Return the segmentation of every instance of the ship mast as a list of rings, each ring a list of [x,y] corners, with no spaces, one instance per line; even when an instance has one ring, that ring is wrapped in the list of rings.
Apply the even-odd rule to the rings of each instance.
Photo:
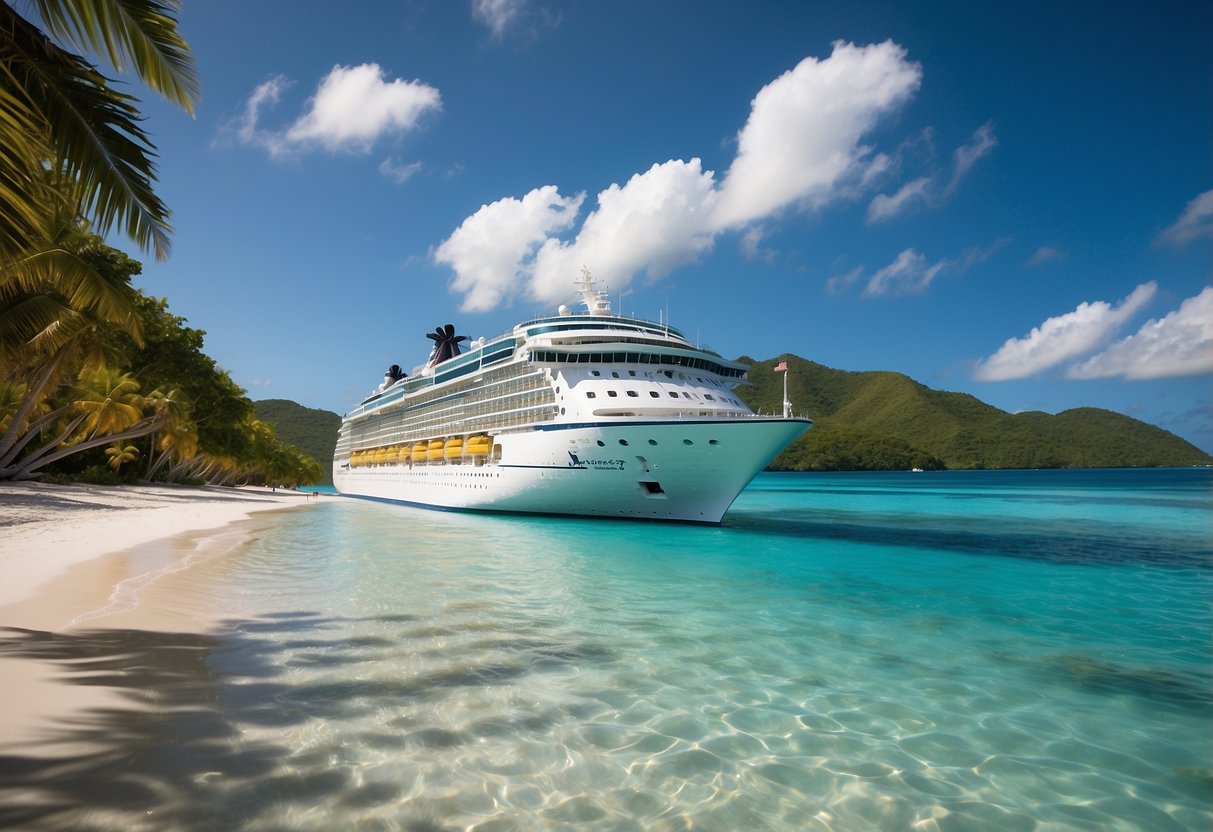
[[[606,292],[596,288],[589,267],[583,267],[580,278],[575,283],[589,314],[599,316],[606,316],[612,314],[609,298]]]

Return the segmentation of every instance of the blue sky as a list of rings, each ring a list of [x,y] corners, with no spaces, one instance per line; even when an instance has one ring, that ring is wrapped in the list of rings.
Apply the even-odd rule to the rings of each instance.
[[[838,369],[900,371],[933,388],[967,392],[1008,411],[1104,407],[1158,424],[1213,452],[1213,7],[1208,3],[909,3],[364,0],[357,3],[192,0],[179,17],[203,78],[203,99],[193,120],[139,89],[159,156],[160,194],[174,211],[174,249],[166,263],[147,257],[139,285],[207,333],[206,349],[254,399],[283,398],[343,413],[374,387],[389,364],[415,367],[428,353],[427,332],[448,321],[470,337],[495,335],[572,297],[571,281],[587,265],[628,315],[660,316],[724,356],[763,359],[790,352]]]

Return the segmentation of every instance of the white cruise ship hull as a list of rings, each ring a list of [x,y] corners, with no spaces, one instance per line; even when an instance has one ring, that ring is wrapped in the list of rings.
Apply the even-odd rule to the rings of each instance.
[[[335,465],[334,485],[341,494],[439,509],[610,517],[717,524],[742,490],[773,457],[812,425],[807,419],[750,416],[742,419],[587,423],[547,423],[528,430],[500,434],[492,438],[501,451],[493,459],[411,464],[404,462],[358,467]]]

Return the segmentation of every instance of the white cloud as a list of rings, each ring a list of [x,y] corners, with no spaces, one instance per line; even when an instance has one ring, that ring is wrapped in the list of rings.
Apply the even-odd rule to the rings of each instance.
[[[472,0],[472,15],[474,19],[486,25],[496,38],[501,38],[508,25],[518,17],[527,4],[527,0]]]
[[[837,195],[839,184],[850,176],[861,175],[860,162],[872,152],[858,143],[881,116],[899,106],[919,88],[922,75],[920,64],[907,61],[905,50],[891,41],[862,47],[838,41],[829,59],[808,58],[763,88],[753,100],[750,117],[738,135],[738,153],[722,183],[715,224],[719,228],[737,227],[764,218],[795,202],[818,208]]]
[[[1049,246],[1042,246],[1036,250],[1030,258],[1026,261],[1025,265],[1029,267],[1036,267],[1051,262],[1064,259],[1065,254],[1060,248]]]
[[[1152,319],[1142,326],[1137,333],[1111,345],[1104,351],[1069,369],[1067,377],[1079,379],[1122,377],[1128,380],[1140,380],[1199,375],[1213,373],[1213,287],[1206,287],[1201,293],[1184,301],[1179,308],[1160,319]]]
[[[863,272],[863,266],[857,266],[842,274],[836,275],[829,278],[826,283],[826,290],[828,294],[835,295],[840,294],[852,285],[859,281]]]
[[[453,268],[457,276],[451,288],[466,295],[462,307],[466,311],[487,311],[498,305],[507,294],[517,292],[533,267],[527,261],[549,234],[567,229],[575,219],[585,195],[561,197],[556,186],[545,186],[531,191],[521,199],[506,198],[482,207],[459,226],[452,235],[435,250],[434,259]]]
[[[901,212],[907,204],[915,200],[921,200],[927,197],[927,190],[931,182],[930,177],[921,177],[905,184],[892,196],[880,194],[873,198],[868,208],[867,219],[869,223],[879,222],[889,218]]]
[[[920,294],[926,290],[934,279],[949,265],[948,261],[942,260],[932,264],[927,263],[925,256],[913,249],[906,249],[900,253],[894,262],[876,272],[869,281],[862,294],[865,298],[890,295]]]
[[[879,118],[909,97],[920,84],[921,68],[905,59],[905,50],[891,42],[863,47],[838,42],[829,59],[807,59],[762,89],[753,101],[751,116],[738,135],[739,151],[723,182],[718,184],[712,171],[703,171],[700,159],[666,161],[632,177],[625,185],[612,184],[598,195],[597,204],[571,242],[556,236],[515,240],[490,238],[489,233],[504,235],[535,231],[538,226],[519,227],[506,223],[474,223],[490,251],[512,253],[506,284],[517,286],[526,281],[531,298],[556,301],[568,296],[573,277],[586,265],[611,289],[623,288],[641,271],[653,279],[695,259],[713,246],[716,237],[727,230],[742,230],[795,203],[817,207],[847,194],[850,183],[889,165],[888,158],[858,144]],[[469,260],[452,254],[463,247],[457,239],[474,215],[437,249],[457,273],[451,288],[466,293],[464,308],[484,310],[503,297],[497,282],[481,271],[463,272]],[[571,216],[550,231],[565,231],[573,221]],[[761,238],[746,237],[751,245]]]
[[[1120,326],[1154,296],[1157,286],[1153,281],[1139,286],[1117,307],[1103,301],[1083,302],[1072,312],[1048,319],[1023,338],[1010,338],[995,354],[976,363],[973,375],[975,379],[983,381],[1002,381],[1029,377],[1069,360],[1080,357],[1102,346]]]
[[[1158,235],[1157,241],[1177,246],[1184,245],[1201,236],[1213,236],[1213,189],[1200,194],[1189,202],[1180,217],[1170,226]]]
[[[969,142],[956,149],[953,154],[954,166],[951,180],[944,190],[945,199],[955,190],[959,182],[979,159],[990,153],[997,144],[997,140],[993,133],[993,127],[991,122],[987,122],[975,131]]]
[[[978,160],[989,153],[997,144],[991,123],[987,123],[975,131],[968,143],[956,149],[953,154],[953,171],[947,186],[941,186],[939,172],[913,179],[905,184],[892,195],[880,194],[873,198],[868,207],[867,222],[873,224],[887,220],[903,212],[918,201],[934,206],[941,205],[952,196],[961,180]],[[924,148],[928,155],[933,157],[934,153],[932,140],[933,132],[928,128],[919,139],[900,148],[897,156]],[[893,167],[885,164],[884,169]]]
[[[291,82],[280,75],[258,86],[250,96],[242,116],[233,122],[234,132],[242,142],[265,147],[274,157],[317,146],[333,151],[368,152],[376,140],[386,133],[410,131],[425,112],[442,109],[439,90],[420,81],[386,80],[380,65],[370,63],[352,67],[335,66],[320,83],[307,111],[283,130],[270,130],[259,127],[262,110],[277,104],[282,93]]]
[[[699,158],[688,161],[672,160],[633,176],[624,186],[612,185],[598,195],[598,207],[586,218],[575,240],[569,244],[556,239],[547,239],[536,256],[531,288],[533,298],[550,301],[565,299],[571,291],[571,276],[587,265],[615,289],[627,284],[633,274],[643,271],[651,278],[660,277],[679,265],[692,261],[713,245],[713,235],[705,229],[715,200],[714,173],[702,170]]]
[[[419,161],[406,164],[401,163],[392,158],[387,158],[382,161],[378,167],[378,172],[399,184],[403,184],[423,167]]]

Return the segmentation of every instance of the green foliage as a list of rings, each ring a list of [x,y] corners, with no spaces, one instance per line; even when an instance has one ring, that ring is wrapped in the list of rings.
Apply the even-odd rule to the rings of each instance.
[[[783,378],[772,370],[778,360],[788,360],[788,391],[795,413],[814,419],[815,428],[784,451],[770,466],[772,470],[841,470],[1027,468],[1134,467],[1202,465],[1213,462],[1213,458],[1168,431],[1110,411],[1085,407],[1057,414],[1033,413],[1009,414],[966,394],[932,390],[901,374],[886,372],[848,372],[831,369],[793,355],[767,361],[741,360],[752,365],[749,384],[737,388],[738,395],[757,412],[781,413]]]
[[[257,418],[272,426],[280,439],[301,449],[319,464],[324,473],[320,483],[331,484],[331,465],[334,454],[341,417],[337,414],[325,410],[305,407],[292,401],[280,399],[259,400],[254,403]]]

